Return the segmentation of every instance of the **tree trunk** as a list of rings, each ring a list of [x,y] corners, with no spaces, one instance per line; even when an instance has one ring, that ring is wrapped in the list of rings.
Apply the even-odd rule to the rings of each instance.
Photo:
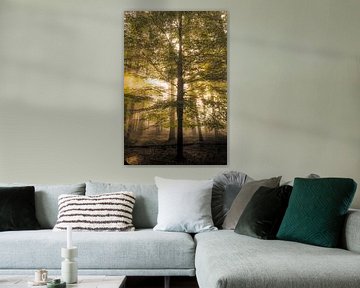
[[[130,106],[130,108],[126,107],[127,110],[128,108],[126,115],[127,115],[126,126],[125,141],[124,139],[125,144],[130,144],[132,139],[131,138],[133,137],[131,137],[134,130],[134,114],[133,112],[135,105],[133,101],[131,101]]]
[[[199,114],[198,107],[196,103],[196,100],[195,102],[195,107],[196,119],[196,123],[198,131],[198,136],[199,142],[203,142],[204,141],[202,132],[201,128],[201,124]]]
[[[169,115],[170,119],[169,124],[170,128],[169,133],[168,142],[172,142],[175,143],[175,108],[172,104],[169,109]],[[170,83],[170,102],[173,103],[175,99],[174,94],[174,85]]]
[[[218,128],[216,127],[214,127],[214,134],[215,142],[218,143],[219,133]],[[213,105],[212,108],[212,113],[215,114],[216,112],[214,106],[215,98],[212,92],[211,95],[211,100],[213,104],[211,105]]]
[[[168,142],[171,143],[175,143],[176,138],[175,137],[176,133],[175,132],[175,109],[174,105],[175,97],[174,92],[175,94],[175,85],[173,84],[173,80],[175,76],[173,75],[174,73],[173,69],[172,64],[170,64],[168,70],[168,82],[170,86],[169,92],[170,94],[169,100],[171,104],[169,108],[169,129]],[[172,44],[173,43],[169,42],[168,47],[169,59],[171,59],[173,50]]]
[[[180,160],[184,159],[183,150],[183,121],[184,99],[184,90],[183,67],[183,59],[182,44],[183,46],[182,37],[182,26],[183,24],[182,13],[181,10],[178,14],[178,30],[179,48],[178,52],[177,73],[177,110],[176,108],[177,116],[177,151],[176,160]]]

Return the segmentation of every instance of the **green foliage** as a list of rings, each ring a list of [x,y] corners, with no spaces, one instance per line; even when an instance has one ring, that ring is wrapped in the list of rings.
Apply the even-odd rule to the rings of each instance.
[[[184,108],[184,115],[183,122],[184,128],[202,127],[209,131],[223,130],[226,135],[227,113],[227,13],[223,11],[130,11],[125,13],[124,26],[124,59],[125,77],[124,82],[125,110],[125,128],[129,132],[126,136],[131,137],[135,132],[133,121],[148,122],[148,126],[139,128],[144,130],[156,127],[168,128],[175,124],[170,125],[170,110],[181,104]],[[179,88],[179,63],[182,68],[181,75],[184,86],[184,98],[180,104],[176,96]],[[179,40],[179,27],[181,23],[182,36]],[[181,57],[178,55],[181,48]]]

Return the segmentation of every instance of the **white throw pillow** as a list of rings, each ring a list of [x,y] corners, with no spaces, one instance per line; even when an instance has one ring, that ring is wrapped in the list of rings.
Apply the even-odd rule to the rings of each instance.
[[[213,180],[184,180],[166,179],[158,177],[155,177],[155,182],[158,189],[158,211],[157,224],[154,228],[154,230],[183,232],[194,233],[217,230],[213,222],[211,212],[211,204]]]
[[[132,213],[135,202],[135,197],[133,192],[122,191],[124,192],[107,193],[98,195],[85,196],[71,195],[64,194],[59,196],[58,200],[59,210],[57,222],[53,230],[57,231],[66,230],[68,225],[72,226],[73,231],[133,231],[134,227],[132,221]]]

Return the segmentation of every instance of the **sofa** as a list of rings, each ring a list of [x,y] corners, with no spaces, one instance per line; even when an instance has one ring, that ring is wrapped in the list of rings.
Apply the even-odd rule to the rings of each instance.
[[[125,232],[73,232],[73,244],[79,248],[77,260],[80,274],[91,274],[141,276],[165,276],[165,286],[169,287],[169,276],[196,276],[200,288],[265,287],[360,287],[360,210],[349,210],[344,224],[342,246],[338,248],[327,248],[281,240],[264,240],[238,234],[231,230],[220,230],[193,234],[181,232],[154,231],[153,227],[157,224],[158,202],[158,194],[156,184],[128,184],[88,182],[83,184],[69,185],[35,185],[35,197],[36,215],[41,226],[39,230],[7,231],[0,232],[0,275],[19,274],[32,274],[35,269],[46,268],[50,275],[59,275],[61,262],[60,249],[66,246],[66,232],[57,232],[52,230],[57,218],[57,199],[60,194],[89,195],[120,191],[133,191],[136,197],[133,213],[133,223],[137,230]],[[14,184],[0,184],[0,186],[14,186]]]
[[[195,235],[196,248],[195,263],[197,280],[200,288],[253,288],[268,287],[285,288],[294,287],[299,288],[308,287],[314,288],[322,287],[331,288],[360,287],[360,235],[360,211],[350,211],[347,217],[344,234],[344,245],[341,249],[327,248],[287,241],[273,240],[263,240],[237,234],[229,230],[224,230]]]

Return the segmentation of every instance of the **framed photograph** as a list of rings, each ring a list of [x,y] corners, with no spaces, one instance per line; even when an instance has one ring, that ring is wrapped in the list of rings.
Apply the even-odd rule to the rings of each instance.
[[[124,18],[124,165],[227,165],[227,159],[227,11],[126,11]]]

